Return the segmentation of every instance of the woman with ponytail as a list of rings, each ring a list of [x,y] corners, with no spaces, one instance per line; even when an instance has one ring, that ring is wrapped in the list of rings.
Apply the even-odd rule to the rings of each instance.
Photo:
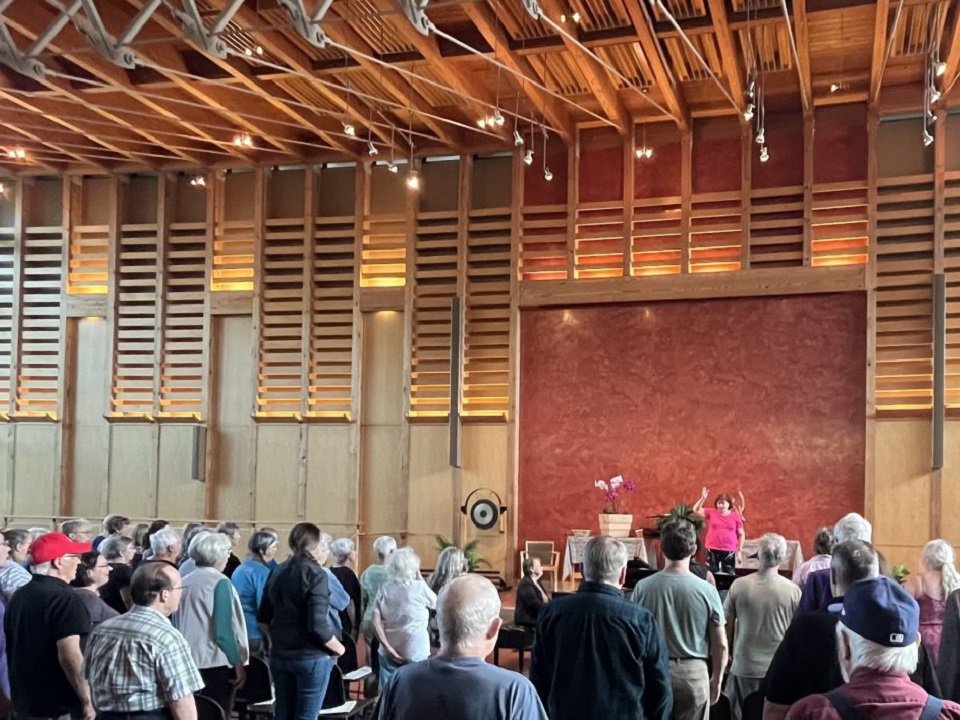
[[[921,556],[921,571],[908,577],[905,586],[917,601],[920,609],[920,630],[922,641],[927,653],[934,665],[938,662],[945,610],[948,596],[954,591],[960,588],[960,575],[955,566],[955,554],[950,544],[942,539],[929,541],[924,547]]]

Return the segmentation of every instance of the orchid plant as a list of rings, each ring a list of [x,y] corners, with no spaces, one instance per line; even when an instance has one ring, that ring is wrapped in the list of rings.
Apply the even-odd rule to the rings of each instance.
[[[620,514],[619,504],[622,494],[635,491],[637,488],[636,483],[630,480],[624,480],[622,475],[618,475],[606,481],[602,480],[595,481],[594,486],[603,492],[605,501],[609,504],[601,511],[605,514]]]

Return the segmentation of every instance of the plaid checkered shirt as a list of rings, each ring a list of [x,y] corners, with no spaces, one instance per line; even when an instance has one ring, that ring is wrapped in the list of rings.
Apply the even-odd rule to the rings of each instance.
[[[154,609],[135,605],[125,614],[104,622],[91,634],[86,650],[85,671],[90,684],[94,707],[100,712],[115,712],[128,713],[158,710],[181,698],[199,691],[204,685],[186,640],[164,615]]]

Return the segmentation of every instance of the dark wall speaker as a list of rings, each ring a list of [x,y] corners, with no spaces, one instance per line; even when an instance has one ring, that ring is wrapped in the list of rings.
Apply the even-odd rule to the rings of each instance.
[[[197,481],[205,482],[206,463],[207,427],[202,425],[193,425],[192,431],[191,472],[191,478]]]

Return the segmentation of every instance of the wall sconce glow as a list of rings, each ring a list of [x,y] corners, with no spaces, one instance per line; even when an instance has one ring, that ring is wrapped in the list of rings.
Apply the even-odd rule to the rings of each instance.
[[[409,191],[419,191],[421,184],[419,174],[416,170],[411,170],[407,175],[405,183]]]
[[[194,175],[190,180],[190,186],[197,188],[206,188],[206,178],[202,175]]]
[[[7,149],[6,154],[8,158],[12,159],[21,160],[25,160],[27,156],[25,149],[21,147]]]
[[[233,138],[233,145],[239,147],[252,148],[254,144],[251,136],[245,132],[236,134]]]

